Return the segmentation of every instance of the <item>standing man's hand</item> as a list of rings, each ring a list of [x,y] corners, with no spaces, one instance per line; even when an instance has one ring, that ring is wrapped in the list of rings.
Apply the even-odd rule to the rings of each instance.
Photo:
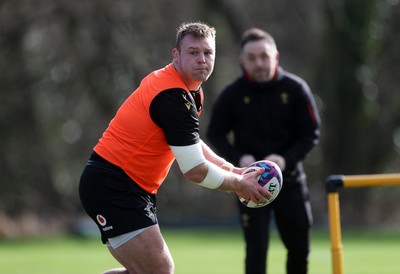
[[[244,154],[240,159],[239,162],[239,166],[242,167],[246,167],[255,162],[256,160],[253,155],[248,154]]]
[[[286,163],[285,159],[281,155],[275,154],[271,154],[267,156],[263,159],[266,160],[271,161],[277,164],[280,168],[282,172],[284,171],[286,167]]]

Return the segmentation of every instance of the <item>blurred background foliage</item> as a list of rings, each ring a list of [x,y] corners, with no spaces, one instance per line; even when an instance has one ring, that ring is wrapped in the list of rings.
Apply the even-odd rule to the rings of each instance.
[[[217,29],[217,57],[214,73],[204,87],[206,95],[205,110],[201,118],[203,133],[207,125],[212,103],[224,86],[240,74],[237,58],[239,37],[246,28],[255,26],[267,30],[275,37],[281,56],[280,63],[286,69],[306,79],[315,95],[322,120],[321,143],[306,160],[306,165],[316,226],[327,226],[325,179],[332,174],[359,174],[398,173],[400,169],[400,67],[400,40],[398,34],[400,27],[400,0],[277,0],[265,1],[243,0],[189,0],[185,1],[157,0],[70,1],[64,0],[1,0],[0,5],[0,123],[1,128],[0,157],[0,238],[31,234],[57,232],[77,223],[80,217],[84,216],[77,193],[79,177],[91,150],[119,106],[147,73],[170,62],[176,28],[184,21],[205,21]],[[158,211],[160,222],[166,225],[235,225],[237,221],[236,210],[236,199],[234,195],[200,188],[186,181],[175,164],[167,180],[159,191]],[[399,187],[384,187],[341,191],[342,224],[352,226],[400,226]]]

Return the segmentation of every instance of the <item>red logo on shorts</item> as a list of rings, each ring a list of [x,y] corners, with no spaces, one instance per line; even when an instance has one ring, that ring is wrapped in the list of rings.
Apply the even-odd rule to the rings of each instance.
[[[97,221],[101,226],[105,226],[107,222],[105,218],[106,217],[101,216],[103,215],[98,214],[96,217]]]

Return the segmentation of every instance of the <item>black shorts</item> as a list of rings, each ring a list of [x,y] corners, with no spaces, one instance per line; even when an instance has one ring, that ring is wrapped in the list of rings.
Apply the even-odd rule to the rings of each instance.
[[[133,231],[153,225],[158,223],[156,213],[156,195],[147,193],[140,187],[120,168],[110,163],[95,153],[93,153],[88,162],[81,176],[79,188],[79,193],[82,204],[87,213],[96,223],[101,233],[102,242],[106,243],[108,238],[112,238]]]

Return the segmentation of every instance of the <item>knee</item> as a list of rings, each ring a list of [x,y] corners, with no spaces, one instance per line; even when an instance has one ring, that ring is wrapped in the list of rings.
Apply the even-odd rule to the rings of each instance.
[[[164,261],[163,266],[160,267],[159,270],[156,271],[155,274],[173,274],[175,271],[175,265],[173,259],[170,257]]]

